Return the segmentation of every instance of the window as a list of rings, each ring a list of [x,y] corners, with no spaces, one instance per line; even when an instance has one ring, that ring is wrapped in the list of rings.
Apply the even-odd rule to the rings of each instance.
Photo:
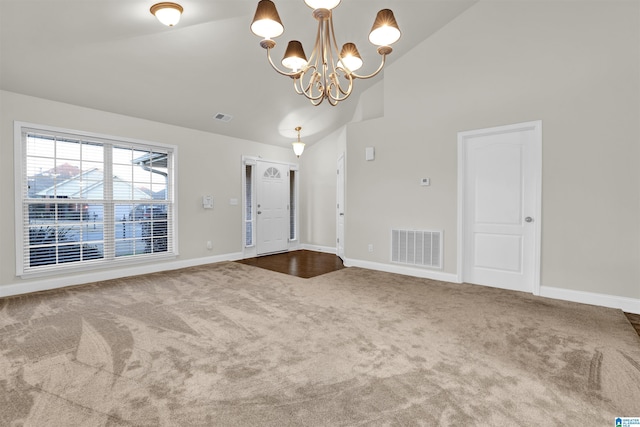
[[[289,221],[289,240],[294,242],[297,238],[297,220],[296,222],[297,214],[297,171],[292,169],[289,174],[289,180],[290,178],[289,187],[289,205],[290,207],[289,212],[290,216]]]
[[[21,161],[16,161],[16,182],[20,183],[16,196],[21,218],[17,218],[17,274],[65,270],[93,265],[103,267],[108,263],[171,256],[175,255],[173,214],[174,210],[173,165],[176,148],[159,145],[31,125],[16,123],[16,154]]]
[[[254,164],[247,163],[245,166],[245,207],[244,211],[245,239],[245,247],[252,247],[254,244],[254,235],[253,233],[254,227],[253,200],[253,176]]]

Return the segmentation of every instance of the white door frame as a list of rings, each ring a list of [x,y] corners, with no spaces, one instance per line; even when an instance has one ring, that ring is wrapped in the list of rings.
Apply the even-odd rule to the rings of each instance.
[[[533,145],[534,161],[534,188],[536,205],[534,209],[535,220],[533,224],[535,231],[534,268],[533,289],[532,294],[540,295],[541,244],[541,228],[542,212],[541,208],[542,194],[542,120],[507,125],[461,132],[458,133],[458,202],[457,225],[457,278],[460,283],[464,282],[465,260],[465,250],[464,245],[466,232],[464,223],[465,215],[465,182],[466,178],[465,149],[465,142],[468,138],[497,133],[530,130],[534,132]]]
[[[241,208],[242,222],[242,258],[251,258],[257,256],[257,201],[257,166],[259,162],[273,163],[285,166],[289,172],[293,170],[296,172],[296,187],[295,200],[297,205],[295,214],[296,236],[295,240],[289,240],[288,249],[289,251],[298,249],[300,245],[299,230],[299,182],[298,165],[293,163],[289,163],[276,160],[270,160],[259,157],[243,155],[241,159],[242,171],[242,200],[240,204]],[[246,191],[247,187],[247,182],[245,172],[246,166],[252,166],[251,186],[252,190],[251,211],[251,219],[253,226],[252,244],[247,246],[246,241],[247,238],[245,224],[245,219],[247,206],[246,201],[247,195]]]
[[[346,184],[345,169],[345,153],[341,153],[337,160],[337,169],[338,173],[337,177],[336,206],[336,255],[345,260],[345,248],[344,244],[345,236],[345,213],[346,215],[345,206],[345,199],[346,201],[345,192]],[[342,175],[340,175],[340,166],[342,166]],[[342,227],[340,227],[340,222],[342,222]],[[341,247],[343,251],[339,251]]]

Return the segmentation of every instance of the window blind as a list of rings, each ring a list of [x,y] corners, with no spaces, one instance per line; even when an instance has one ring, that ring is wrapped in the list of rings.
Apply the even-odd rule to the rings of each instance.
[[[18,222],[23,238],[17,256],[22,261],[18,269],[20,273],[55,271],[76,266],[103,265],[116,260],[170,255],[174,254],[173,197],[173,148],[136,143],[128,141],[25,126],[21,128],[22,167],[20,172],[22,217]]]

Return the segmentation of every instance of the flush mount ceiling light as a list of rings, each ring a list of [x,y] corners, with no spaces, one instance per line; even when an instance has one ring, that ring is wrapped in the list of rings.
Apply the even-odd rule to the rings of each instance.
[[[159,21],[165,25],[170,26],[174,26],[179,22],[183,9],[180,5],[175,3],[169,2],[161,2],[151,6],[150,11]]]
[[[271,39],[279,36],[285,31],[274,3],[270,0],[260,0],[251,27],[252,32],[263,39],[259,45],[267,50],[267,57],[270,64],[278,73],[293,78],[295,92],[306,96],[313,105],[319,105],[325,98],[332,106],[349,97],[352,91],[354,79],[367,79],[376,76],[382,69],[385,63],[386,56],[392,52],[390,45],[397,41],[401,34],[392,11],[387,8],[379,11],[369,35],[369,41],[378,47],[377,51],[382,57],[381,63],[376,71],[368,75],[361,75],[354,73],[364,64],[354,43],[346,43],[339,52],[336,42],[332,17],[332,10],[339,4],[341,0],[305,0],[306,5],[313,9],[313,16],[318,22],[316,41],[308,61],[301,43],[295,40],[289,42],[281,63],[291,71],[282,71],[272,61],[271,50],[277,44]],[[341,82],[340,76],[344,77]]]
[[[305,147],[305,143],[301,142],[300,137],[300,132],[302,128],[299,126],[294,129],[298,132],[297,141],[292,142],[293,150],[297,157],[301,157],[300,156],[303,152]]]

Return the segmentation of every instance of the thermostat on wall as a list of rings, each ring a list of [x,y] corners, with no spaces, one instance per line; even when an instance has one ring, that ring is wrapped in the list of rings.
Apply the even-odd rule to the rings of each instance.
[[[366,147],[365,150],[365,159],[368,161],[373,161],[375,158],[375,152],[374,147]]]
[[[213,209],[213,205],[214,201],[213,200],[213,196],[203,196],[202,199],[203,208],[208,209]]]

